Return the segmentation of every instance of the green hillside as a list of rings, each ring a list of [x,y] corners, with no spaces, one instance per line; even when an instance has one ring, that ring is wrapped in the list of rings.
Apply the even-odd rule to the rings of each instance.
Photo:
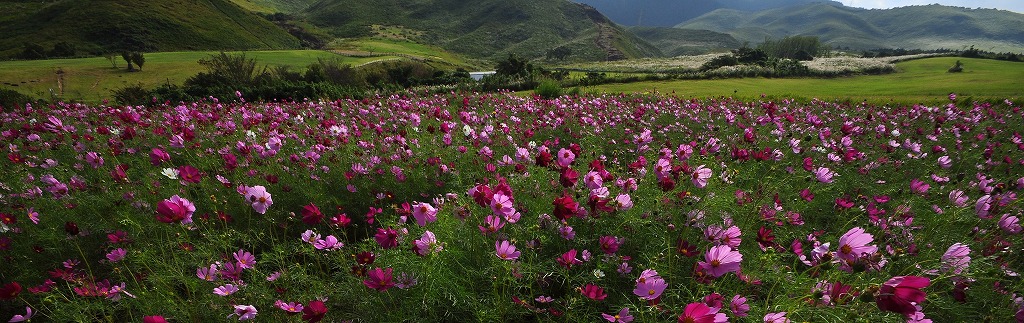
[[[656,47],[666,56],[697,55],[715,52],[720,52],[740,47],[742,44],[731,35],[707,30],[700,30],[659,27],[631,27],[627,30]]]
[[[481,0],[471,4],[458,0],[405,0],[353,1],[321,0],[309,7],[305,12],[308,19],[315,24],[330,31],[337,37],[348,38],[368,36],[372,34],[371,26],[400,26],[416,35],[413,40],[439,46],[445,49],[472,57],[498,59],[513,53],[532,58],[549,56],[548,52],[561,47],[557,52],[567,55],[559,55],[570,60],[609,60],[653,56],[659,55],[658,50],[627,32],[591,7],[562,0]]]
[[[817,3],[813,4],[751,12],[723,9],[714,11],[676,26],[688,29],[704,29],[731,34],[739,40],[754,43],[762,42],[765,37],[780,38],[792,35],[813,35],[836,47],[847,47],[855,49],[868,49],[881,47],[935,49],[941,48],[960,49],[972,45],[980,49],[999,52],[1007,51],[1020,52],[1024,46],[1024,15],[1008,11],[989,9],[972,9],[937,5],[913,6],[881,10],[872,10],[848,7],[832,3]]]
[[[248,10],[263,13],[295,13],[303,10],[316,1],[317,0],[232,0],[230,1]]]
[[[90,56],[124,47],[134,47],[146,51],[207,50],[233,49],[242,50],[298,48],[299,41],[267,20],[227,0],[207,0],[197,1],[175,0],[147,0],[125,1],[99,0],[16,1],[0,1],[0,46],[0,57],[11,57],[21,52],[25,43],[34,43],[48,49],[58,42],[64,41],[75,45],[78,55]]]

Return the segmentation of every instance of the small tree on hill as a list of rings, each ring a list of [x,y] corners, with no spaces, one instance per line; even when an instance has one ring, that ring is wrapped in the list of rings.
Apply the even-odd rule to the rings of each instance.
[[[507,59],[498,63],[496,66],[496,73],[502,75],[510,76],[529,77],[531,74],[533,67],[527,60],[522,58],[515,54],[509,54]]]
[[[954,66],[948,69],[948,72],[951,73],[958,73],[963,71],[963,65],[960,60],[957,60]]]

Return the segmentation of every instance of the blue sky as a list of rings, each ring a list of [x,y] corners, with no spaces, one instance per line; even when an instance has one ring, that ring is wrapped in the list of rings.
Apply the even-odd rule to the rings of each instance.
[[[993,8],[1014,11],[1020,13],[1024,13],[1024,1],[1020,0],[838,0],[848,6],[868,8],[889,8],[914,5],[940,4],[944,5],[974,8]]]

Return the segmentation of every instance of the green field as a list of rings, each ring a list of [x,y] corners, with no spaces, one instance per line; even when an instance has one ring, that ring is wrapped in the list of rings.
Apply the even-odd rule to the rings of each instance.
[[[343,51],[348,51],[370,55],[404,55],[412,58],[434,62],[438,62],[453,66],[462,67],[470,67],[480,65],[480,62],[472,62],[462,57],[435,46],[427,45],[405,40],[395,39],[367,38],[351,39],[338,40],[330,44],[331,47]]]
[[[141,84],[148,89],[163,83],[179,84],[189,77],[203,70],[197,61],[217,52],[166,52],[145,54],[146,61],[141,72],[128,72],[124,61],[117,56],[117,68],[114,68],[108,60],[102,57],[24,61],[0,61],[0,86],[33,96],[43,98],[51,98],[51,92],[60,95],[57,72],[60,68],[64,73],[64,86],[62,99],[95,102],[112,97],[111,91],[128,85]],[[300,70],[321,58],[328,59],[338,59],[343,63],[355,65],[383,59],[394,59],[398,57],[347,57],[325,51],[307,50],[282,50],[244,52],[248,57],[256,58],[258,66],[288,65]]]
[[[946,99],[949,93],[956,93],[961,97],[989,98],[995,99],[1024,97],[1024,63],[1018,63],[992,60],[943,57],[908,61],[896,64],[899,72],[885,75],[866,75],[830,79],[808,78],[774,79],[756,78],[705,80],[689,80],[597,85],[593,90],[615,93],[626,92],[648,92],[673,93],[677,96],[703,98],[707,97],[730,96],[742,99],[756,99],[762,95],[802,99],[847,100],[864,100],[879,103],[891,101],[906,103],[929,102]],[[946,73],[947,69],[959,59],[965,64],[965,73]]]

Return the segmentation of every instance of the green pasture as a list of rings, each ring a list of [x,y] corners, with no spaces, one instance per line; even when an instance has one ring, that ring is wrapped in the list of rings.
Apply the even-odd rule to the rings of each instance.
[[[406,55],[420,59],[431,61],[441,62],[455,66],[473,66],[474,64],[459,56],[451,53],[439,47],[402,40],[398,40],[375,38],[363,38],[359,39],[354,39],[338,40],[332,43],[331,46],[341,50],[347,50],[366,53],[373,55]]]
[[[981,59],[971,59],[952,57],[941,57],[900,62],[896,64],[898,72],[884,75],[866,75],[826,79],[816,78],[800,78],[772,79],[760,78],[660,81],[601,85],[586,89],[612,93],[655,92],[674,94],[683,97],[701,98],[727,96],[742,99],[755,99],[765,95],[769,97],[782,98],[867,101],[877,103],[893,102],[904,103],[933,102],[946,99],[949,93],[955,93],[962,98],[968,97],[994,99],[1017,98],[1024,96],[1024,63]],[[947,69],[958,60],[964,63],[964,73],[948,73]]]
[[[22,93],[41,98],[51,98],[51,92],[66,100],[80,100],[97,102],[103,99],[112,97],[111,92],[126,85],[141,84],[148,89],[163,83],[180,84],[187,78],[204,70],[198,61],[218,52],[163,52],[145,54],[145,62],[142,71],[128,72],[124,61],[118,55],[116,68],[104,57],[23,61],[0,61],[0,87],[12,89]],[[286,65],[301,70],[320,59],[337,59],[346,64],[358,65],[367,62],[398,57],[348,57],[325,51],[309,50],[279,50],[277,51],[257,51],[243,52],[249,57],[256,59],[258,67]],[[58,70],[63,71],[63,96],[58,85]]]

